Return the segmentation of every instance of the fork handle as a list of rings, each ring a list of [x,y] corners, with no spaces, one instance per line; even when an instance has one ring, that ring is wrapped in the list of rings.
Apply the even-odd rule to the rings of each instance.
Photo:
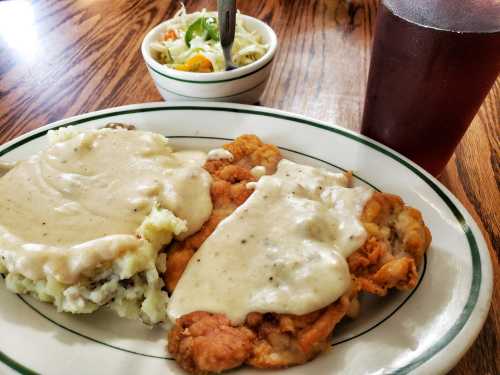
[[[218,20],[220,39],[221,47],[227,47],[231,48],[234,40],[235,35],[236,15],[236,0],[217,0],[218,8]]]

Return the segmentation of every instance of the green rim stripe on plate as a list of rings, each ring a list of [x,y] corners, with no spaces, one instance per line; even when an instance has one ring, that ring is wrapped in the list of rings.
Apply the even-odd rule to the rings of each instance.
[[[25,375],[38,375],[40,374],[24,366],[6,355],[1,351],[0,352],[0,362],[2,362],[6,365],[20,374]]]
[[[98,343],[110,348],[137,355],[150,358],[161,359],[173,360],[173,358],[161,356],[150,355],[130,350],[118,347],[98,340],[67,327],[55,321],[37,309],[28,302],[20,295],[17,297],[25,304],[37,313],[43,317],[47,320],[59,327],[72,333],[76,335],[84,338],[96,343]]]
[[[350,341],[359,337],[371,331],[381,325],[388,320],[398,311],[405,305],[419,288],[424,278],[427,268],[427,254],[424,254],[424,259],[423,268],[417,284],[411,291],[405,299],[390,313],[383,319],[367,329],[353,336],[346,339],[340,341],[331,345],[332,347]]]
[[[310,120],[298,118],[288,115],[263,111],[237,108],[191,106],[170,106],[162,107],[155,107],[119,110],[87,117],[63,123],[52,129],[79,124],[108,117],[129,114],[159,111],[180,110],[216,111],[241,113],[278,118],[294,123],[307,125],[344,136],[384,154],[404,166],[416,175],[432,188],[445,203],[451,211],[459,223],[466,236],[470,249],[473,273],[471,286],[466,303],[460,315],[451,328],[433,345],[408,364],[398,369],[393,370],[390,374],[405,374],[425,363],[455,338],[464,326],[476,305],[479,295],[482,274],[480,256],[477,242],[463,215],[447,195],[428,177],[408,162],[392,152],[369,140],[362,138],[358,135],[339,128],[329,126]],[[49,130],[42,130],[8,146],[0,152],[0,156],[30,141],[46,134]]]
[[[205,97],[207,98],[201,97],[189,96],[181,94],[166,88],[156,82],[155,83],[156,86],[160,89],[168,92],[172,94],[186,98],[191,98],[209,101],[207,100],[223,99],[232,97],[243,94],[249,92],[266,83],[267,79],[267,78],[260,82],[256,85],[250,88],[230,95],[215,97]]]
[[[406,374],[423,364],[443,348],[456,337],[465,324],[472,312],[477,302],[481,285],[481,281],[482,273],[479,253],[476,240],[472,232],[464,220],[462,224],[462,228],[465,232],[471,251],[473,273],[472,284],[466,304],[460,315],[453,325],[439,340],[439,341],[425,351],[418,357],[408,364],[390,373],[396,375],[401,375]]]
[[[243,75],[232,78],[216,80],[204,81],[191,80],[174,77],[161,72],[156,69],[149,64],[146,63],[147,67],[157,74],[169,79],[178,81],[183,82],[201,84],[210,84],[227,82],[236,80],[247,77],[260,71],[265,68],[273,62],[274,58],[273,58],[265,64],[263,66],[256,70]]]

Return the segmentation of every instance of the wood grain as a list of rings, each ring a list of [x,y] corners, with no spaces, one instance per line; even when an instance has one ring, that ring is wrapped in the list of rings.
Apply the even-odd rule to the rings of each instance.
[[[67,1],[52,0],[25,2],[16,0],[0,2],[0,144],[44,124],[70,116],[113,106],[161,100],[146,70],[139,52],[142,36],[153,26],[172,15],[178,7],[177,1],[129,0],[89,0]],[[299,113],[340,125],[353,130],[359,130],[370,55],[371,39],[378,1],[374,0],[280,0],[241,1],[237,4],[242,12],[265,20],[276,30],[280,44],[270,81],[261,101],[263,105]],[[488,242],[495,272],[495,285],[499,285],[500,217],[500,79],[494,86],[440,179],[462,202],[479,224]],[[500,359],[498,342],[500,335],[500,292],[496,289],[493,296],[493,303],[485,327],[472,347],[450,374],[457,375],[480,374],[495,375],[500,373]],[[216,1],[185,1],[189,11],[204,7],[214,9]],[[13,17],[12,7],[24,10]]]

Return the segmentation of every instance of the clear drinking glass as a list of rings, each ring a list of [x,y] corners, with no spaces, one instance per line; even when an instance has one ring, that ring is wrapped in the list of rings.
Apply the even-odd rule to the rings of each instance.
[[[413,160],[435,176],[442,171],[500,72],[500,0],[382,0],[377,17],[361,133],[390,146]]]

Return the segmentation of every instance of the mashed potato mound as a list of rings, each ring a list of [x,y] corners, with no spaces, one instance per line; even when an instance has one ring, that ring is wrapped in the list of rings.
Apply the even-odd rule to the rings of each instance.
[[[175,152],[169,147],[167,139],[163,135],[137,130],[130,131],[116,126],[112,128],[83,131],[70,127],[48,132],[49,148],[19,163],[0,178],[0,273],[4,275],[7,288],[16,293],[29,294],[42,301],[54,304],[59,311],[74,313],[90,313],[102,306],[108,306],[122,317],[141,319],[145,324],[155,324],[165,320],[168,295],[164,290],[165,254],[162,249],[174,239],[197,232],[211,214],[212,206],[210,195],[211,176],[202,167],[206,155],[202,152]]]
[[[176,217],[171,211],[155,206],[150,214],[145,219],[136,233],[145,240],[144,245],[132,252],[128,252],[100,271],[96,276],[81,281],[74,285],[65,285],[51,276],[44,280],[35,281],[15,272],[9,273],[2,258],[0,258],[0,273],[7,274],[5,281],[8,289],[18,294],[29,294],[42,301],[54,304],[59,311],[74,313],[90,313],[95,311],[103,305],[107,305],[120,316],[132,319],[139,319],[148,324],[153,324],[164,321],[166,317],[166,308],[168,301],[168,294],[162,290],[164,283],[156,266],[158,257],[164,259],[165,254],[159,252],[163,245],[168,244],[172,239],[174,235],[178,235],[187,229],[184,221]]]

